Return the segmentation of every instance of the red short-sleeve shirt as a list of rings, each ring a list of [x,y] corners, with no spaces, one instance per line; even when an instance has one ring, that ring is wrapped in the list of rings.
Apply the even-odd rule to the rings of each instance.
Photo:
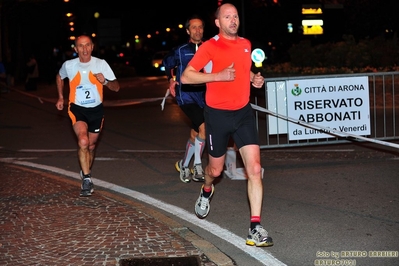
[[[220,35],[216,35],[201,45],[189,64],[196,70],[204,69],[204,73],[217,73],[234,63],[236,77],[234,81],[226,82],[211,82],[207,83],[207,88],[205,98],[207,105],[213,108],[225,110],[236,110],[241,108],[248,104],[250,95],[250,85],[251,57],[251,43],[247,39],[239,37],[235,40],[229,40],[224,38]]]

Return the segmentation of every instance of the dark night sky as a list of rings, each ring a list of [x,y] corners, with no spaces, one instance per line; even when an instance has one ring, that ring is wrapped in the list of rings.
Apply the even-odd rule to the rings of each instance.
[[[217,0],[199,0],[195,1],[191,0],[155,1],[137,1],[115,0],[108,1],[88,0],[71,0],[68,4],[60,0],[1,0],[3,3],[3,19],[7,17],[7,23],[9,29],[10,42],[16,41],[22,38],[22,45],[24,50],[35,50],[40,49],[44,45],[57,46],[57,43],[66,38],[68,34],[67,20],[64,15],[67,12],[73,12],[76,16],[76,33],[89,32],[95,28],[96,22],[93,16],[94,12],[100,12],[100,19],[115,18],[121,18],[121,31],[124,39],[139,34],[153,33],[157,30],[163,30],[167,27],[175,27],[180,23],[184,23],[187,17],[194,13],[200,14],[207,22],[209,30],[216,30],[212,18],[217,6]]]
[[[124,35],[141,34],[153,33],[157,30],[163,30],[167,27],[175,27],[180,23],[184,23],[187,17],[195,13],[201,15],[205,20],[210,29],[215,30],[213,19],[213,14],[217,7],[217,0],[193,0],[153,1],[130,2],[121,0],[112,0],[113,6],[101,4],[91,4],[100,1],[80,0],[78,9],[83,12],[92,13],[99,10],[102,18],[114,17],[118,17],[122,19],[122,24]],[[231,2],[236,2],[240,3],[240,1],[228,1]]]
[[[217,7],[217,0],[182,0],[160,1],[113,0],[109,1],[91,0],[70,0],[69,4],[60,0],[1,0],[1,9],[2,58],[4,58],[7,48],[12,50],[12,57],[23,62],[30,53],[47,56],[53,48],[65,46],[65,49],[70,49],[68,40],[69,30],[67,26],[66,12],[73,12],[76,17],[76,35],[83,32],[90,33],[97,25],[93,15],[96,11],[100,13],[100,19],[115,18],[120,18],[121,44],[128,40],[132,41],[135,34],[144,35],[148,33],[154,34],[156,30],[164,31],[166,27],[175,27],[180,23],[184,23],[188,16],[196,13],[202,16],[206,22],[205,33],[205,38],[209,38],[218,32],[214,24],[213,15]],[[373,37],[384,32],[384,28],[391,28],[394,32],[398,32],[399,17],[396,13],[399,8],[399,1],[353,0],[279,0],[279,6],[273,5],[273,0],[226,0],[236,5],[240,15],[241,24],[239,34],[250,39],[254,45],[265,45],[270,41],[278,44],[285,49],[302,38],[300,26],[300,11],[303,4],[326,2],[345,2],[345,7],[340,14],[332,12],[325,26],[325,33],[334,33],[334,36],[327,34],[318,37],[318,40],[333,41],[339,40],[343,34],[354,34],[356,38],[364,38]],[[287,22],[294,22],[294,34],[287,34]],[[182,37],[186,39],[185,31],[181,30]]]
[[[139,1],[113,0],[109,1],[89,0],[72,0],[68,3],[64,3],[63,0],[0,0],[2,4],[2,23],[6,17],[9,30],[10,38],[14,38],[16,35],[23,39],[23,47],[35,49],[45,42],[54,45],[68,33],[68,29],[66,25],[65,13],[71,11],[76,14],[77,28],[78,32],[86,30],[90,31],[95,23],[93,16],[94,11],[100,12],[100,19],[109,18],[120,18],[122,35],[125,39],[136,34],[143,34],[152,33],[156,30],[163,30],[167,27],[174,27],[179,23],[183,23],[190,14],[197,13],[203,16],[207,24],[205,34],[208,38],[217,32],[213,19],[213,14],[217,6],[217,0],[185,0],[157,1],[153,0]],[[375,27],[378,21],[391,21],[397,26],[398,16],[391,13],[397,11],[398,1],[351,0],[341,1],[326,0],[322,1],[316,0],[279,0],[284,11],[280,8],[274,8],[269,5],[266,9],[261,6],[254,9],[254,3],[271,3],[271,0],[227,0],[223,1],[234,3],[237,7],[241,17],[241,35],[255,39],[259,37],[272,34],[277,35],[286,30],[284,22],[300,15],[301,3],[340,2],[351,3],[351,18],[339,16],[333,19],[338,23],[348,23],[349,27],[357,24],[357,30],[370,31]],[[379,8],[386,11],[379,12]]]
[[[127,40],[132,41],[135,34],[144,35],[149,33],[154,34],[156,30],[164,31],[166,27],[177,27],[178,23],[184,23],[187,17],[195,13],[203,16],[207,23],[206,31],[209,35],[217,32],[213,20],[213,14],[217,7],[217,0],[205,0],[139,1],[113,0],[109,1],[89,0],[70,0],[69,4],[61,0],[0,0],[1,14],[1,27],[2,59],[5,60],[10,53],[12,60],[17,62],[22,68],[30,54],[35,54],[39,62],[46,62],[51,55],[54,48],[58,48],[63,51],[71,50],[70,46],[72,42],[68,40],[69,33],[68,21],[64,14],[72,11],[75,15],[76,27],[75,36],[84,33],[91,33],[97,26],[97,22],[94,16],[94,12],[100,12],[100,19],[120,19],[121,41],[115,46],[122,46]]]
[[[184,22],[189,15],[197,13],[203,16],[207,23],[206,34],[216,32],[213,20],[213,14],[217,7],[217,0],[185,0],[157,1],[153,0],[139,1],[113,0],[109,1],[89,0],[72,0],[68,3],[64,3],[63,0],[0,0],[3,4],[3,11],[8,19],[9,23],[28,36],[28,45],[37,45],[35,40],[29,40],[37,38],[54,39],[64,38],[63,34],[66,27],[65,13],[72,10],[77,16],[77,29],[88,29],[95,21],[92,14],[96,11],[100,12],[100,19],[107,18],[121,18],[123,36],[138,34],[149,33]],[[232,0],[223,2],[231,2],[236,5],[240,13],[242,30],[250,37],[262,34],[268,34],[275,30],[273,26],[300,14],[301,3],[307,3],[333,2],[335,1],[303,0],[279,0],[284,12],[269,5],[267,9],[263,8],[265,3],[271,3],[271,0]],[[361,10],[357,16],[367,16],[369,10],[376,11],[384,4],[369,4],[382,1],[367,0],[346,0],[345,2],[352,3],[353,11]],[[345,18],[336,16],[335,21],[340,22]],[[395,7],[389,7],[385,9],[394,13]],[[380,12],[385,15],[382,19],[391,15],[386,12]],[[353,17],[353,22],[360,21],[357,17]],[[261,3],[258,7],[254,8],[255,3]],[[383,1],[386,6],[391,1]],[[243,5],[246,13],[242,15]],[[371,29],[368,24],[364,29]],[[372,18],[378,16],[373,14]]]

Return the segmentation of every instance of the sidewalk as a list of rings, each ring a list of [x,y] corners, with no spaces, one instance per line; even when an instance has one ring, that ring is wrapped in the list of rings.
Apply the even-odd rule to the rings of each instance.
[[[98,188],[91,197],[79,197],[80,183],[75,180],[45,172],[24,167],[0,162],[1,173],[0,200],[0,265],[120,265],[127,266],[138,265],[142,266],[175,265],[193,266],[234,265],[229,258],[219,251],[211,244],[201,239],[188,229],[162,214],[139,203],[107,191]]]

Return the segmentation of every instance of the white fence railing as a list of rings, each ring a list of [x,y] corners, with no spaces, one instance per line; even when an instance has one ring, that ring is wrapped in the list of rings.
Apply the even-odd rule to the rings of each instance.
[[[252,89],[251,102],[256,114],[261,149],[330,144],[345,143],[355,141],[366,141],[390,144],[386,141],[399,139],[399,72],[382,72],[378,73],[371,73],[328,75],[284,77],[265,79],[265,90]],[[364,87],[367,87],[368,95],[364,95],[364,90],[340,92],[343,94],[347,93],[344,99],[357,98],[361,103],[364,99],[363,109],[350,112],[352,114],[356,112],[356,118],[362,114],[362,119],[367,119],[367,123],[362,124],[368,127],[367,134],[362,135],[356,132],[362,126],[353,126],[355,131],[342,131],[342,128],[352,128],[350,123],[356,124],[355,118],[344,122],[341,120],[335,123],[346,123],[346,127],[332,127],[325,121],[320,123],[307,121],[298,118],[298,114],[292,108],[292,94],[298,93],[292,89],[294,83],[301,92],[300,84],[307,84],[305,88],[316,88],[307,97],[317,96],[323,99],[323,102],[336,103],[331,97],[336,97],[337,94],[328,93],[328,88],[340,87],[333,82],[343,80],[348,83],[360,77],[366,77]],[[298,126],[322,133],[320,137],[310,136],[309,138],[295,139],[290,129],[295,125],[298,129]],[[325,90],[320,90],[322,82],[326,82]],[[335,113],[341,109],[345,109],[336,105]],[[323,106],[316,111],[323,112]],[[312,87],[311,83],[318,84]]]

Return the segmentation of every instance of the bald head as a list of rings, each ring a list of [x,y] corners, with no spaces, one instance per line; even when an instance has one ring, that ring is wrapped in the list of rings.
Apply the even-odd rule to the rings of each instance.
[[[217,8],[217,9],[214,16],[215,16],[215,19],[219,19],[219,17],[223,11],[227,8],[232,8],[236,10],[237,11],[234,5],[229,3],[224,3],[226,4],[223,4]]]
[[[222,5],[216,10],[215,15],[215,23],[216,25],[219,29],[219,33],[224,37],[228,39],[235,39],[238,37],[239,19],[238,13],[236,7],[231,4],[227,3]]]

